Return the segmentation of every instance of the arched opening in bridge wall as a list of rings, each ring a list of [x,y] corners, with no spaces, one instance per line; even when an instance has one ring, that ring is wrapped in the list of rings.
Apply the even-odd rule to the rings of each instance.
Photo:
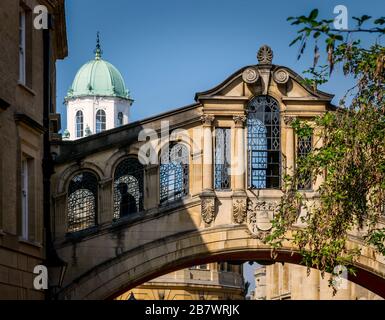
[[[174,271],[200,264],[222,261],[272,261],[271,248],[258,239],[251,238],[244,226],[226,226],[178,234],[139,247],[129,251],[94,268],[74,281],[59,293],[59,299],[112,299],[145,282]],[[374,251],[369,248],[363,248],[362,254],[354,265],[357,271],[355,275],[349,275],[347,279],[361,286],[384,298],[385,298],[385,265],[382,257],[376,255]],[[294,264],[301,264],[301,257],[296,249],[289,242],[284,244],[282,248],[277,251],[275,262],[284,262]],[[352,239],[348,241],[348,246],[355,246],[360,245]]]

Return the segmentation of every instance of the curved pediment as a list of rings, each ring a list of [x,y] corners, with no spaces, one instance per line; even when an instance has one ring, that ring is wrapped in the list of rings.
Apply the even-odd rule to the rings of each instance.
[[[219,99],[222,100],[234,99],[239,100],[249,99],[256,94],[268,94],[272,91],[278,91],[284,100],[299,100],[303,101],[310,100],[316,100],[330,103],[335,96],[318,90],[314,91],[311,87],[305,84],[305,79],[289,68],[283,66],[275,65],[258,64],[244,67],[237,71],[219,85],[207,91],[196,93],[195,100],[201,102],[205,100]]]

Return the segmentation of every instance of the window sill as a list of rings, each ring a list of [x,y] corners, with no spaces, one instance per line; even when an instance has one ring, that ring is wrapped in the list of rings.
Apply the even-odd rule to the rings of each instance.
[[[43,245],[33,241],[28,240],[21,238],[19,238],[19,243],[23,244],[37,248],[43,248]]]
[[[32,89],[27,86],[23,83],[19,81],[18,84],[18,86],[22,88],[29,93],[34,96],[36,96],[36,92]]]
[[[93,226],[86,229],[73,232],[69,232],[65,234],[66,239],[73,240],[78,240],[89,236],[95,234],[99,230],[99,226],[97,225],[95,226]]]

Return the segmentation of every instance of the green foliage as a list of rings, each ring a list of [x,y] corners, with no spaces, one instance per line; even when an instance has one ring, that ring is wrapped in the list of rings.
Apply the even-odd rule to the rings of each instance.
[[[296,166],[294,175],[285,175],[284,180],[283,195],[278,212],[273,221],[273,232],[264,240],[275,248],[280,247],[291,230],[292,240],[299,246],[305,266],[318,268],[322,273],[333,273],[337,265],[347,266],[350,272],[355,272],[351,266],[360,253],[359,248],[349,248],[345,245],[350,233],[359,230],[366,233],[366,244],[372,246],[381,254],[385,255],[385,229],[378,227],[380,218],[385,216],[385,59],[385,48],[376,41],[368,47],[362,47],[360,39],[353,39],[352,34],[366,33],[381,37],[385,32],[385,28],[379,27],[385,24],[385,16],[374,20],[368,15],[353,18],[357,21],[357,28],[350,30],[333,30],[333,20],[318,19],[318,10],[314,9],[308,16],[290,17],[291,25],[300,26],[299,34],[289,45],[299,44],[299,59],[304,54],[307,43],[315,41],[315,64],[304,73],[313,77],[304,81],[314,89],[328,81],[336,65],[340,65],[345,75],[355,80],[355,86],[349,90],[340,102],[340,107],[336,110],[314,118],[312,122],[295,120],[293,127],[298,136],[308,136],[314,133],[317,145],[308,156],[299,160]],[[315,193],[318,201],[309,201],[303,192],[296,190],[305,172],[310,172],[316,188]],[[323,38],[328,65],[318,66],[319,51],[317,45]],[[362,28],[372,20],[372,27]],[[303,228],[295,228],[297,223],[302,223]],[[344,40],[343,33],[348,33],[349,37]]]

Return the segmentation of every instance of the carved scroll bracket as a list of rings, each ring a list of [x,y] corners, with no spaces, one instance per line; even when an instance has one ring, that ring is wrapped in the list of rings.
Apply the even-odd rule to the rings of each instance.
[[[216,208],[216,199],[214,195],[210,194],[203,194],[200,196],[201,200],[201,215],[203,220],[206,224],[210,224],[215,220]]]
[[[246,197],[233,197],[233,204],[232,208],[233,212],[233,221],[238,224],[241,224],[245,222],[247,217],[247,201],[248,201]]]

